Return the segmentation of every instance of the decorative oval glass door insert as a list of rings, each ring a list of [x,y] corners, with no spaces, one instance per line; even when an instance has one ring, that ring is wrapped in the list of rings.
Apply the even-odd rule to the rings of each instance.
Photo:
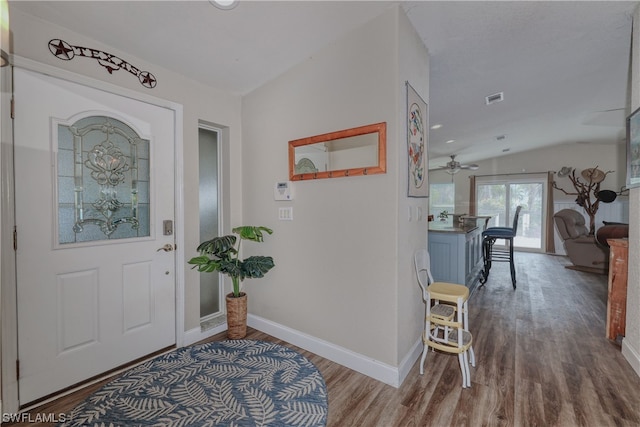
[[[135,130],[125,123],[112,117],[102,116],[91,116],[79,120],[70,125],[58,124],[58,166],[57,173],[58,195],[58,235],[60,244],[65,244],[150,236],[149,163],[149,140],[141,138]]]

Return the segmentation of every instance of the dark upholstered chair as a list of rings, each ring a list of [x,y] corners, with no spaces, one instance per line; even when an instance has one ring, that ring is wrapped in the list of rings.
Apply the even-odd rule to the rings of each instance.
[[[609,239],[628,238],[629,229],[629,225],[625,223],[609,222],[603,221],[604,226],[600,227],[596,232],[596,240],[601,246],[609,248],[608,238]]]
[[[557,230],[562,240],[567,254],[571,262],[578,268],[585,268],[585,270],[597,270],[606,271],[608,267],[608,248],[598,244],[594,236],[588,235],[588,229],[585,224],[585,219],[582,214],[572,209],[563,209],[554,214],[554,219]]]

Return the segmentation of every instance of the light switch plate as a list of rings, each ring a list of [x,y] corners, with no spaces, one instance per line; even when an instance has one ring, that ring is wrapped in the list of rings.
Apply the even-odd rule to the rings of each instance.
[[[279,211],[279,214],[278,219],[282,221],[292,221],[293,219],[293,207],[280,207],[278,213]]]

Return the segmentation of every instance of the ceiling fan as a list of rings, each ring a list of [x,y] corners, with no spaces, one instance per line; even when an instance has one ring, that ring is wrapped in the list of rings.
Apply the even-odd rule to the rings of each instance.
[[[462,164],[455,160],[456,155],[451,155],[451,160],[446,165],[441,167],[435,170],[445,170],[448,174],[453,175],[464,169],[469,170],[477,170],[479,166],[476,164]]]

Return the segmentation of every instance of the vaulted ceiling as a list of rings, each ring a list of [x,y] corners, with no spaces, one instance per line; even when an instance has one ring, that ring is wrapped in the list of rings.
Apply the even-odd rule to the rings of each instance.
[[[393,6],[400,3],[430,52],[430,84],[429,107],[430,125],[441,124],[440,129],[430,131],[429,149],[432,167],[446,164],[449,154],[457,154],[456,160],[467,163],[549,145],[578,142],[587,150],[590,144],[617,144],[624,140],[627,110],[632,14],[638,3],[625,1],[468,1],[240,1],[235,9],[222,10],[205,1],[10,1],[10,9],[34,15],[211,86],[244,95],[313,55],[318,50]],[[502,92],[504,101],[486,105],[485,97]]]

